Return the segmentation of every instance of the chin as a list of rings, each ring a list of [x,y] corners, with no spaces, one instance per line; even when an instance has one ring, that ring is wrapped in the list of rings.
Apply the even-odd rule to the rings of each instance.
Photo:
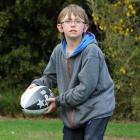
[[[83,35],[72,34],[68,36],[71,38],[78,38],[82,36]]]
[[[80,37],[78,36],[71,36],[68,38],[72,39],[76,39]]]

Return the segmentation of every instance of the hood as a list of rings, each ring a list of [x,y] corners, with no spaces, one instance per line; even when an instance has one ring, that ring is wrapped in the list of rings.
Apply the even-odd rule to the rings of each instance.
[[[88,33],[84,33],[83,36],[82,40],[81,41],[74,51],[71,55],[70,57],[76,56],[78,54],[84,49],[88,46],[87,45],[92,43],[97,40],[95,40],[95,35],[93,33],[89,32]],[[66,46],[67,44],[65,38],[64,38],[61,43],[61,46],[64,54],[66,55]]]

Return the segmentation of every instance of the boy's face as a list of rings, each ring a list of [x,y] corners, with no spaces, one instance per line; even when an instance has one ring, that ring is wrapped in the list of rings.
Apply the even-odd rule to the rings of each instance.
[[[84,24],[84,20],[77,16],[75,16],[72,14],[71,13],[71,18],[67,17],[69,16],[67,14],[63,19],[60,24],[57,24],[57,29],[58,27],[59,32],[64,33],[64,34],[67,39],[70,38],[76,38],[74,39],[81,37],[84,31],[85,32],[86,32],[88,28],[88,26],[85,22]]]

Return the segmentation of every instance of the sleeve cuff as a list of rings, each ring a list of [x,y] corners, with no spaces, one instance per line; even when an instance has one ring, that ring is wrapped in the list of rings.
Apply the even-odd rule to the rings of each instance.
[[[56,100],[56,106],[59,107],[60,105],[59,95],[58,97],[57,95]]]

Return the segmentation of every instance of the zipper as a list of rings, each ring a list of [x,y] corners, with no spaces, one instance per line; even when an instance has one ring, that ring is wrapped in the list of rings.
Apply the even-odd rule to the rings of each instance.
[[[71,78],[72,72],[72,65],[71,67],[72,63],[71,60],[67,59],[66,62],[67,60],[67,67],[69,80]]]
[[[75,110],[72,110],[70,113],[70,122],[71,128],[74,128],[75,126],[74,120],[75,116]]]
[[[68,75],[69,79],[71,79],[72,73],[72,64],[71,60],[67,59],[67,65]],[[74,128],[75,126],[74,120],[75,118],[75,110],[73,109],[70,113],[70,124],[71,128]]]

